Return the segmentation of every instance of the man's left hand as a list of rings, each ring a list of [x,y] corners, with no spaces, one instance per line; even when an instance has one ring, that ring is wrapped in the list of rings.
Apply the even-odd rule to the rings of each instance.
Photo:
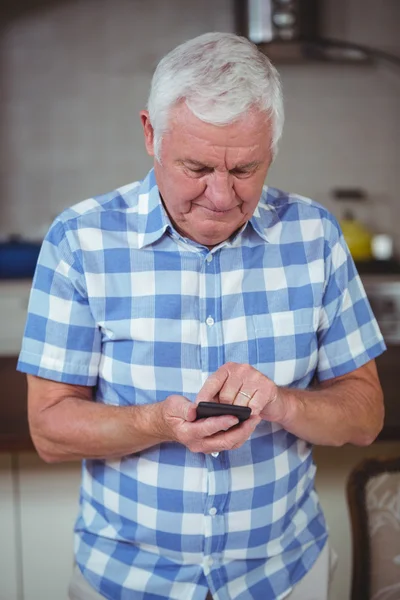
[[[281,423],[285,421],[289,407],[289,395],[285,394],[273,381],[248,364],[241,364],[230,362],[222,366],[205,381],[195,401],[216,402],[245,406],[249,406],[252,410],[252,415],[260,416],[264,420]]]

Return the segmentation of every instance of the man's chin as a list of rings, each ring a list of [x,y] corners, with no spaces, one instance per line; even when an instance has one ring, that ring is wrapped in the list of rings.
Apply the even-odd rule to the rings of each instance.
[[[207,231],[199,231],[195,233],[195,237],[191,237],[194,241],[208,247],[213,247],[229,239],[241,226],[241,225],[228,228],[226,226],[223,228],[214,223]]]

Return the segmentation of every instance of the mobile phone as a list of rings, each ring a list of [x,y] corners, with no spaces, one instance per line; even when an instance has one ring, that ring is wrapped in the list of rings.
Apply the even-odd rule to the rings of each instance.
[[[239,422],[243,422],[249,418],[251,414],[251,408],[246,406],[234,405],[230,404],[226,404],[211,402],[200,402],[197,406],[197,413],[196,420],[212,416],[231,415],[236,416],[239,420]]]

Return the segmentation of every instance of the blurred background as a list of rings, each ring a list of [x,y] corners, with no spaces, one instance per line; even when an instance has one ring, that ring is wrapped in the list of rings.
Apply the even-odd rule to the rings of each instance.
[[[396,373],[400,364],[400,162],[400,46],[400,2],[396,0],[278,0],[274,2],[249,0],[50,0],[3,0],[0,12],[0,150],[0,390],[0,600],[64,600],[72,563],[72,530],[77,508],[80,465],[44,465],[33,451],[27,427],[25,379],[14,371],[25,319],[31,278],[40,242],[57,213],[76,202],[144,177],[152,163],[144,150],[139,113],[145,107],[153,70],[161,57],[179,43],[207,31],[231,31],[250,37],[268,54],[281,73],[285,100],[286,122],[279,154],[268,176],[267,184],[308,196],[327,206],[338,217],[390,349],[378,362],[384,388],[387,413],[385,427],[378,441],[368,448],[316,448],[317,485],[339,559],[331,600],[350,599],[352,542],[345,491],[349,471],[365,456],[398,456],[400,452],[400,411]]]

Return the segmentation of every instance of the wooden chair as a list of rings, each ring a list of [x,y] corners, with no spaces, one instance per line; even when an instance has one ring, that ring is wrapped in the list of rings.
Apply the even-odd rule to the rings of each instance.
[[[349,477],[347,484],[347,498],[352,530],[353,552],[353,566],[351,600],[400,600],[400,458],[392,458],[366,459],[354,468]]]

